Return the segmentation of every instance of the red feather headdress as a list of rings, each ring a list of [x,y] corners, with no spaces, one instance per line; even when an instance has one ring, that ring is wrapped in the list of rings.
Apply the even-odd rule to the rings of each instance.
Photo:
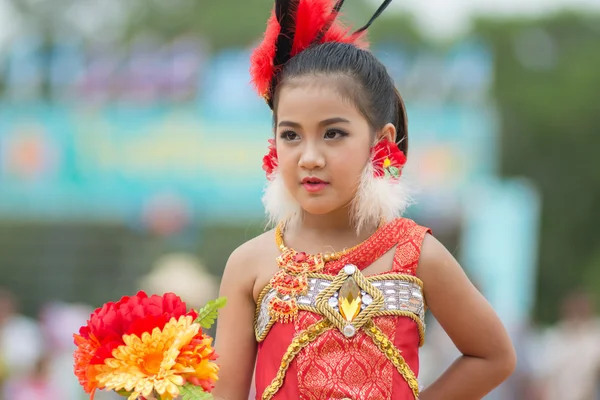
[[[389,4],[392,0],[385,0],[366,25],[351,33],[337,18],[344,0],[338,0],[334,3],[330,0],[275,0],[275,6],[269,19],[262,43],[254,51],[251,58],[251,71],[252,81],[259,94],[266,99],[268,104],[272,108],[271,98],[279,71],[288,60],[312,45],[329,42],[349,43],[362,48],[367,48],[368,44],[363,35],[366,30]]]

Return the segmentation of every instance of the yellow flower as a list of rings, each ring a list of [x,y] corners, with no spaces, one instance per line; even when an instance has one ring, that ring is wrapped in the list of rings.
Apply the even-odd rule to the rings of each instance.
[[[162,331],[157,327],[153,329],[151,334],[147,332],[143,333],[141,338],[136,335],[123,335],[124,345],[120,346],[113,351],[113,358],[106,359],[104,365],[98,366],[99,372],[97,379],[101,387],[118,391],[124,390],[131,393],[128,400],[135,400],[141,395],[148,397],[154,390],[165,400],[175,399],[179,394],[179,387],[185,383],[184,374],[195,374],[197,365],[184,365],[177,360],[182,348],[188,345],[200,331],[200,325],[194,323],[191,316],[182,316],[177,321],[174,317],[165,325]]]

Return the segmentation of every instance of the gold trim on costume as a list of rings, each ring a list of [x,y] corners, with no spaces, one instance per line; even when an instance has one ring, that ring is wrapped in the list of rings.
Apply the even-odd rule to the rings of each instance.
[[[330,322],[326,320],[322,320],[310,326],[305,330],[296,335],[286,351],[282,359],[281,364],[276,376],[262,394],[262,400],[269,400],[276,394],[283,384],[285,376],[290,364],[301,350],[319,337],[323,333],[332,328]]]
[[[364,330],[368,336],[370,336],[373,341],[385,356],[389,359],[406,381],[413,393],[415,399],[418,399],[419,395],[419,387],[417,379],[414,373],[403,357],[400,352],[380,329],[371,321],[364,327]]]
[[[257,342],[262,342],[266,337],[271,328],[276,321],[275,319],[270,316],[267,309],[270,298],[266,298],[269,295],[275,296],[275,291],[272,289],[270,284],[267,284],[260,293],[257,300],[255,313],[254,320],[254,325],[255,335]],[[268,319],[268,320],[265,326],[261,328],[260,319]],[[267,299],[267,301],[263,300]]]

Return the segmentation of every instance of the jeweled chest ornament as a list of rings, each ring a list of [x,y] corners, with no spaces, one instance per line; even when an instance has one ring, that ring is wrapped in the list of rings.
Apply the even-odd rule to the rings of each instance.
[[[342,334],[349,338],[354,336],[358,330],[371,320],[372,315],[383,308],[384,300],[382,292],[371,284],[356,266],[348,263],[338,274],[329,286],[320,293],[316,300],[316,308],[339,329]]]

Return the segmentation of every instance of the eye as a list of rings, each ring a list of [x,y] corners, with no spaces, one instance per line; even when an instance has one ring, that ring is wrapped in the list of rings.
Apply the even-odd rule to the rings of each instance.
[[[345,132],[338,129],[330,129],[328,130],[327,130],[324,136],[325,139],[338,139],[349,135]]]
[[[292,131],[285,131],[281,133],[280,136],[283,140],[290,141],[294,141],[299,139],[299,135],[296,133]]]

